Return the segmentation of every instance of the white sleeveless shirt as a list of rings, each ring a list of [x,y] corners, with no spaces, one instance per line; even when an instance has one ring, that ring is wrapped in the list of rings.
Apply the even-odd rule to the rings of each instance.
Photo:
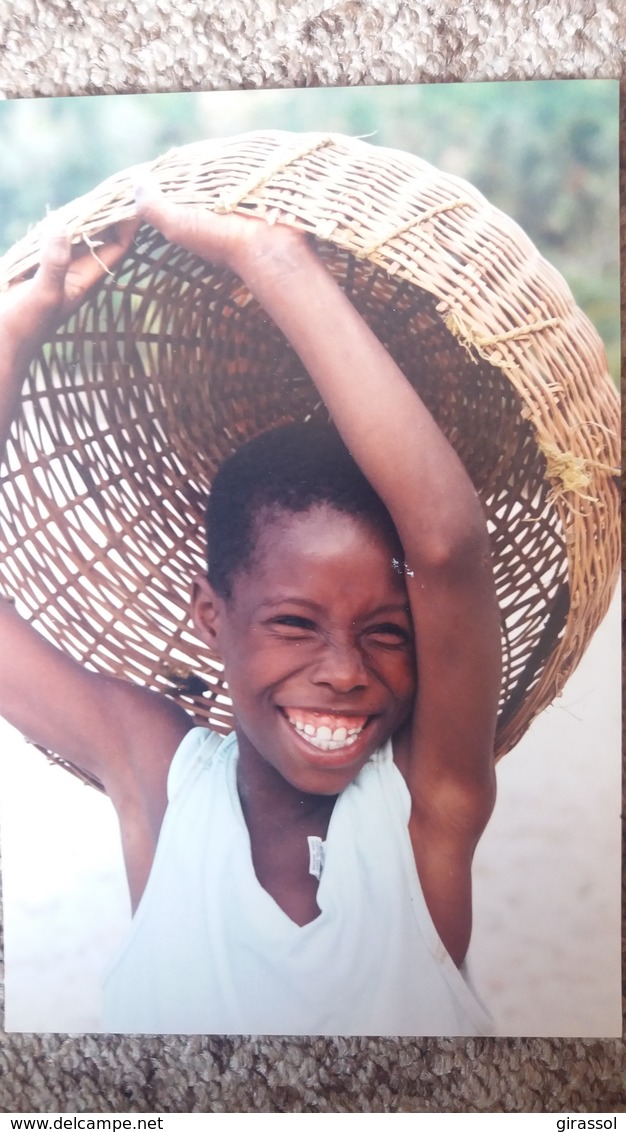
[[[390,743],[372,756],[354,781],[338,796],[329,825],[317,901],[321,915],[305,926],[297,926],[258,883],[253,867],[249,838],[236,787],[237,742],[234,734],[225,739],[199,727],[186,735],[172,762],[168,782],[168,804],[150,877],[124,948],[109,973],[105,989],[105,1031],[110,1032],[162,1033],[456,1036],[492,1033],[490,1020],[439,940],[421,892],[408,832],[410,800],[406,785],[393,761]]]

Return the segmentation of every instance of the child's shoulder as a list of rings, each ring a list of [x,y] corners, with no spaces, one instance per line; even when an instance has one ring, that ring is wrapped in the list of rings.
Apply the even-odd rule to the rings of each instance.
[[[212,766],[225,761],[236,751],[236,739],[233,732],[225,736],[205,727],[195,726],[190,729],[183,738],[174,753],[168,774],[167,785],[168,802],[171,802],[189,784],[190,780],[205,772]]]

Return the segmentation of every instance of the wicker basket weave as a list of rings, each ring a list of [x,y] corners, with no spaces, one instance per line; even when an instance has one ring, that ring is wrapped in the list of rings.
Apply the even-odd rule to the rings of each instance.
[[[544,261],[522,231],[470,186],[412,156],[336,135],[264,132],[184,147],[167,154],[150,167],[164,191],[180,202],[218,210],[250,212],[289,222],[316,236],[320,253],[351,298],[421,394],[470,472],[488,513],[502,621],[504,674],[496,752],[501,755],[518,741],[534,716],[558,694],[608,607],[619,560],[618,399],[608,377],[603,346],[558,273]],[[2,476],[0,543],[2,587],[43,632],[87,665],[166,691],[219,731],[231,728],[230,705],[221,683],[221,671],[188,626],[187,605],[191,578],[205,563],[201,514],[216,467],[240,442],[278,423],[325,414],[313,385],[290,348],[238,279],[175,247],[146,225],[125,261],[44,347],[28,378]],[[132,214],[133,169],[59,210],[77,243],[97,244],[97,233]],[[0,261],[0,287],[31,271],[38,264],[41,228],[35,229]]]

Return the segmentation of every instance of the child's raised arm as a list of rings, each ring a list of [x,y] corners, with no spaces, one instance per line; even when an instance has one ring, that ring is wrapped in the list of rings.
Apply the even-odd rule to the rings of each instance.
[[[166,801],[165,783],[169,759],[190,723],[185,714],[161,696],[87,671],[42,637],[18,615],[11,603],[0,600],[0,714],[29,738],[101,779],[118,808],[131,887],[137,897],[149,869],[150,849],[156,837]],[[72,259],[69,237],[62,233],[49,237],[43,252],[41,266],[33,278],[16,283],[0,296],[0,457],[18,403],[23,379],[33,357],[54,328],[78,307],[103,273],[103,266],[112,267],[126,251],[137,225],[126,225],[99,249],[99,260],[88,254]]]
[[[427,904],[443,942],[458,964],[464,959],[471,928],[471,859],[494,802],[493,746],[500,677],[500,634],[486,526],[482,508],[466,471],[416,393],[325,268],[305,238],[292,229],[234,215],[226,217],[174,206],[150,187],[140,195],[139,212],[173,241],[238,273],[290,341],[319,390],[344,441],[392,515],[404,548],[406,580],[416,639],[419,688],[412,728],[394,742],[397,761],[413,797],[410,830],[416,863]]]

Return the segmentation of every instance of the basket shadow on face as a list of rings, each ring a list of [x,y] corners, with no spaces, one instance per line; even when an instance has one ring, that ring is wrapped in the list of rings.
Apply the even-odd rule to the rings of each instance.
[[[111,276],[45,348],[32,371],[9,447],[2,512],[5,589],[21,598],[23,612],[72,656],[99,669],[165,691],[193,710],[198,720],[224,732],[231,728],[230,706],[219,666],[190,630],[187,611],[191,578],[205,567],[203,509],[217,465],[243,441],[280,423],[327,415],[314,387],[292,350],[237,278],[164,243],[158,234],[144,231],[117,277]],[[466,349],[445,326],[433,297],[414,285],[330,245],[319,244],[320,251],[354,303],[419,392],[468,469],[487,512],[502,619],[504,676],[500,708],[498,754],[513,746],[538,708],[530,697],[565,626],[569,604],[567,556],[559,514],[551,500],[545,462],[516,392],[502,371]],[[548,688],[538,703],[543,707],[555,694]]]

